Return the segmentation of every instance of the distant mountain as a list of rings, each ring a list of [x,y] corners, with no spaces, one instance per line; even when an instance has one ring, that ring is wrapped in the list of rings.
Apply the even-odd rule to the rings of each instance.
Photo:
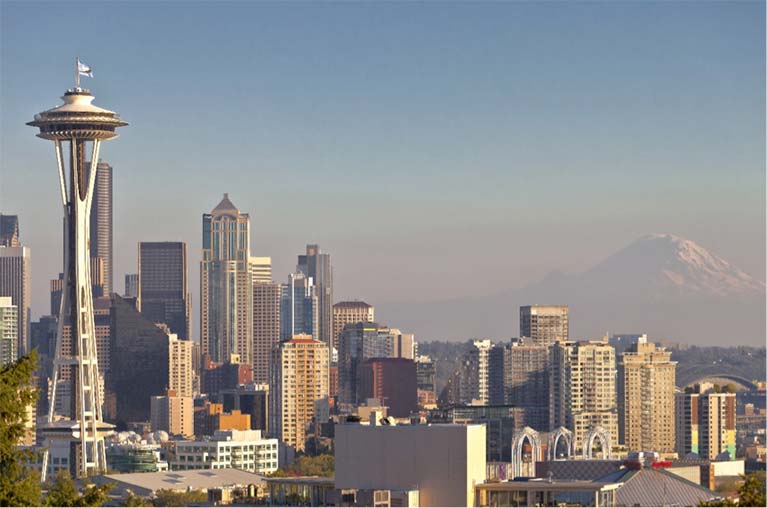
[[[518,306],[529,304],[566,304],[570,306],[571,335],[575,338],[598,338],[607,332],[632,333],[646,332],[653,338],[702,345],[765,345],[765,284],[759,281],[692,241],[669,234],[656,234],[643,237],[583,273],[572,275],[554,271],[540,281],[524,288],[507,290],[487,297],[457,299],[425,303],[400,303],[377,305],[378,320],[412,332],[424,339],[462,340],[472,337],[509,338],[518,334]]]

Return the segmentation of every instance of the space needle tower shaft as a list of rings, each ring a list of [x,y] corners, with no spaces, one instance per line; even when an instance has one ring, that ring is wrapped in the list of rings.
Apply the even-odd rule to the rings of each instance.
[[[48,451],[56,441],[70,449],[69,469],[73,476],[82,477],[107,471],[103,436],[111,433],[112,426],[102,421],[102,382],[99,372],[93,308],[93,300],[90,270],[90,218],[101,142],[117,137],[116,128],[127,125],[117,113],[92,105],[94,98],[89,91],[79,87],[79,74],[90,75],[90,69],[77,59],[77,87],[67,90],[62,98],[64,104],[38,114],[27,125],[39,128],[38,137],[54,142],[65,230],[64,249],[64,285],[57,331],[53,375],[46,426],[41,429],[47,443],[43,461],[42,477],[44,481],[48,470]],[[63,399],[58,386],[64,377],[70,377],[72,382],[70,404],[67,417],[55,414]],[[71,348],[65,347],[65,328],[68,324],[71,331]]]

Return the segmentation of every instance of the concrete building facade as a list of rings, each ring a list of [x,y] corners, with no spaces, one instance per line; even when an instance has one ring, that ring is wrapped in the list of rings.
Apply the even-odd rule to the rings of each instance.
[[[315,415],[316,402],[329,397],[329,351],[326,344],[307,335],[297,335],[291,339],[280,343],[273,351],[273,360],[272,379],[270,385],[270,433],[297,451],[305,450],[306,427]]]
[[[588,431],[600,426],[607,431],[613,444],[617,444],[618,432],[618,416],[616,386],[616,367],[614,349],[605,339],[601,341],[557,342],[550,349],[550,420],[551,427],[564,426],[573,432],[576,449],[580,447]]]
[[[208,438],[195,441],[177,441],[175,456],[170,465],[172,470],[227,469],[232,468],[262,474],[270,474],[278,470],[278,440],[264,438],[260,430],[218,430]]]
[[[373,306],[361,301],[344,301],[333,304],[333,329],[334,347],[340,348],[339,342],[341,333],[346,325],[355,323],[366,322],[370,323],[375,321],[375,310]]]
[[[726,453],[729,460],[735,459],[736,443],[736,428],[735,421],[736,395],[732,393],[717,393],[713,385],[704,383],[698,386],[698,390],[693,390],[687,393],[678,393],[675,400],[676,416],[675,430],[676,434],[676,451],[682,457],[691,453],[697,454],[702,458],[712,460],[717,458]]]
[[[280,312],[282,288],[281,284],[269,281],[257,281],[254,275],[253,284],[253,370],[254,383],[268,383],[270,378],[271,353],[274,347],[279,343],[280,337],[281,316]]]
[[[139,287],[138,292],[139,302],[138,306],[143,316],[154,322],[166,324],[172,333],[185,340],[191,339],[191,296],[188,289],[186,242],[138,242]]]
[[[654,451],[660,453],[674,452],[676,443],[674,414],[675,410],[676,362],[671,361],[671,353],[649,342],[644,336],[621,356],[618,373],[619,442],[628,447],[629,451]]]
[[[569,311],[567,306],[557,305],[530,305],[520,307],[520,337],[529,337],[535,344],[549,346],[558,340],[568,340],[569,336]]]
[[[369,426],[356,423],[337,424],[335,428],[335,480],[337,489],[417,491],[419,506],[475,506],[474,486],[484,482],[486,477],[485,425],[403,425],[399,426],[377,425],[375,420]]]

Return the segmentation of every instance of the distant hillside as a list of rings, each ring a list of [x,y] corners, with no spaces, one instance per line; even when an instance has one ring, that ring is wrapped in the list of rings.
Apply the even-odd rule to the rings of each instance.
[[[695,347],[672,347],[672,360],[677,361],[677,386],[683,386],[694,380],[704,376],[725,374],[740,376],[750,380],[767,380],[767,350],[763,347],[759,348],[747,347]],[[448,378],[457,367],[460,358],[463,353],[470,345],[470,341],[458,343],[454,342],[436,341],[432,342],[419,342],[419,354],[429,355],[436,363],[436,381],[438,394],[444,386]]]
[[[607,331],[645,333],[658,339],[703,346],[730,344],[760,346],[765,343],[765,285],[694,242],[673,235],[659,234],[641,238],[585,272],[573,275],[554,272],[535,284],[480,298],[468,298],[422,303],[377,304],[376,313],[382,321],[393,323],[423,339],[461,341],[471,337],[487,337],[502,341],[518,334],[518,306],[532,304],[567,304],[570,308],[571,338],[599,338]]]

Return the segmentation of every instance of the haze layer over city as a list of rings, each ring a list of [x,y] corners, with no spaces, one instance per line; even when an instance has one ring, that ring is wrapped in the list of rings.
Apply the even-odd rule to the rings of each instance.
[[[55,95],[72,86],[72,62],[76,54],[95,69],[86,87],[132,124],[103,156],[114,168],[114,282],[121,292],[123,274],[136,272],[137,241],[187,241],[193,306],[192,336],[198,338],[201,219],[227,192],[240,210],[251,217],[251,254],[272,257],[274,280],[284,280],[306,243],[317,243],[333,256],[335,300],[362,298],[378,306],[378,320],[405,328],[421,339],[507,338],[516,332],[516,306],[537,302],[570,304],[574,336],[595,337],[604,332],[650,332],[654,337],[711,345],[764,344],[765,253],[764,5],[760,3],[644,3],[636,4],[570,3],[321,5],[264,3],[58,4],[37,2],[2,4],[0,172],[0,210],[20,215],[24,244],[33,248],[32,315],[48,314],[48,283],[61,271],[61,222],[52,152],[24,126],[33,112],[55,105]],[[726,342],[718,331],[685,333],[686,318],[661,316],[641,329],[628,317],[612,320],[574,298],[593,287],[630,296],[635,281],[631,252],[659,261],[638,271],[653,276],[671,273],[665,282],[679,289],[670,301],[694,314],[731,301],[750,312],[750,320],[729,320]],[[617,257],[625,279],[602,287],[601,262],[630,245],[629,255]],[[561,282],[553,272],[579,275]],[[638,303],[625,296],[627,312]],[[462,318],[457,309],[473,310]]]

